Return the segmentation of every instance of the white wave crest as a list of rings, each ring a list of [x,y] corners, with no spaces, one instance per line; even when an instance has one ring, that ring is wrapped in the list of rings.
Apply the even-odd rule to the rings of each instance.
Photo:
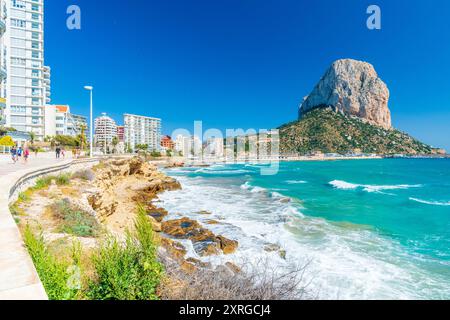
[[[450,201],[446,202],[431,201],[421,200],[423,199],[412,198],[408,198],[412,201],[414,201],[420,203],[429,205],[442,206],[450,206]]]
[[[371,185],[355,184],[344,181],[339,180],[335,180],[328,183],[331,185],[335,188],[337,189],[348,190],[354,190],[360,188],[362,188],[364,192],[365,191],[371,193],[381,193],[382,191],[389,190],[397,190],[413,188],[419,188],[423,186],[419,184],[415,185],[400,184],[402,185]]]
[[[298,180],[289,180],[285,182],[288,184],[306,184],[307,182],[308,181]]]

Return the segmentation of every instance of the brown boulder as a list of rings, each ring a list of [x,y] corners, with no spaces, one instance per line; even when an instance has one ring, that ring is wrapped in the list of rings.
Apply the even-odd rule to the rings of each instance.
[[[217,236],[216,238],[220,247],[224,254],[231,254],[235,252],[237,250],[238,246],[238,241],[228,239],[222,236]]]

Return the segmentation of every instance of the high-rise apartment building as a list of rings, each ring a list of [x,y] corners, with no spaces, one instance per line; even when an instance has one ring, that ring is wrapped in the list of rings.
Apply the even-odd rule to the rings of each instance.
[[[114,137],[117,137],[117,126],[115,121],[104,113],[103,112],[101,117],[96,118],[94,122],[95,126],[95,137],[94,141],[95,145],[100,146],[110,146]]]
[[[161,148],[161,119],[143,116],[127,114],[124,114],[125,138],[125,142],[128,146],[128,148],[135,150],[137,145],[147,145],[149,151],[159,151]]]
[[[6,101],[7,103],[6,96],[6,90],[5,86],[7,77],[6,59],[5,52],[6,49],[4,43],[5,35],[7,27],[6,22],[7,15],[7,11],[6,4],[4,0],[0,0],[0,125],[6,125],[6,106],[7,108]]]
[[[6,125],[14,128],[19,131],[34,132],[37,139],[43,139],[45,134],[45,106],[47,99],[46,86],[44,75],[44,0],[3,0],[2,15],[6,12],[6,31],[3,37],[1,55],[1,62],[6,68],[7,73],[5,86],[2,95],[6,100]]]

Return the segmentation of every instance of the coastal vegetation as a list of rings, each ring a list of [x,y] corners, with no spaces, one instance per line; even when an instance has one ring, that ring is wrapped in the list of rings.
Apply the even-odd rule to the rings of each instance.
[[[302,119],[285,125],[279,128],[280,134],[280,148],[282,153],[290,153],[307,154],[311,152],[334,153],[344,154],[351,153],[383,154],[387,155],[394,154],[432,154],[433,148],[402,132],[394,129],[387,129],[368,123],[360,118],[346,115],[340,112],[336,112],[330,108],[317,108],[305,114]]]

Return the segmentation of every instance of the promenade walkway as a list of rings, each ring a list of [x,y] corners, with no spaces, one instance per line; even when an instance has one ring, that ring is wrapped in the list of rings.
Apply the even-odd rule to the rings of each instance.
[[[21,235],[15,222],[9,211],[9,203],[10,191],[19,179],[25,175],[34,171],[43,169],[50,168],[56,165],[63,165],[71,162],[70,158],[56,160],[53,153],[46,154],[31,155],[28,164],[23,164],[23,161],[14,164],[9,156],[4,155],[0,155],[0,300],[46,300],[47,296],[30,257],[24,245]]]

